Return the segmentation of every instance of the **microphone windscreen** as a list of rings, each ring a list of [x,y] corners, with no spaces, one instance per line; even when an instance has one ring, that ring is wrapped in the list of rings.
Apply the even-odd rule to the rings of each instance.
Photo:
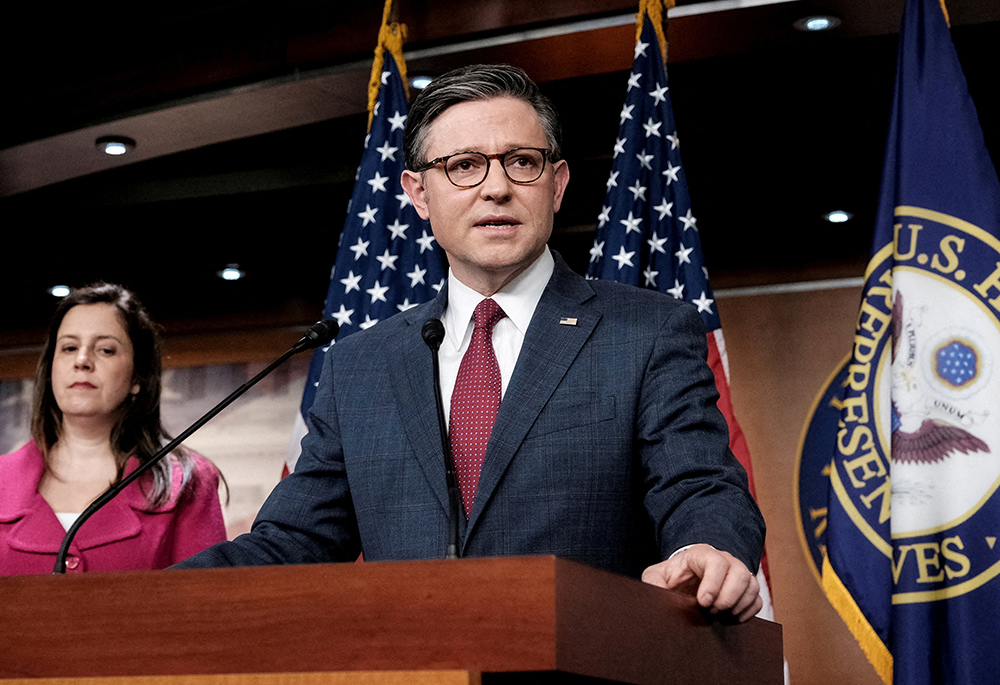
[[[424,322],[422,329],[422,336],[425,342],[431,349],[436,351],[443,341],[444,335],[444,328],[442,322],[436,318],[431,318]]]
[[[326,319],[315,323],[306,333],[300,342],[303,346],[303,349],[312,349],[327,344],[335,338],[339,331],[339,325],[334,319]]]

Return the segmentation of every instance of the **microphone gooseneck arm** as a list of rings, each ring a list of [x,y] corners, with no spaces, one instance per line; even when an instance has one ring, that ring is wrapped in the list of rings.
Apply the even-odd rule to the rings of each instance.
[[[438,351],[444,338],[444,328],[440,319],[432,318],[425,322],[421,331],[423,339],[432,352],[434,391],[439,427],[444,458],[450,513],[448,523],[448,543],[446,559],[459,559],[459,546],[458,517],[460,513],[460,497],[451,449],[450,440],[446,425],[440,383],[440,375]]]
[[[81,513],[67,531],[57,554],[53,574],[65,574],[65,561],[70,545],[80,527],[96,512],[173,450],[192,434],[292,356],[304,350],[315,348],[328,343],[338,334],[339,327],[336,321],[324,320],[314,324],[296,344],[271,364],[224,399],[208,412],[157,452],[147,461],[104,492]]]

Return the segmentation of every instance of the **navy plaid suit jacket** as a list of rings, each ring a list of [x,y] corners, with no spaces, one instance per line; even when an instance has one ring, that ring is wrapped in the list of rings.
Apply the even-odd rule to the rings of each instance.
[[[755,571],[763,548],[764,522],[747,488],[745,472],[728,449],[728,434],[709,367],[704,326],[693,307],[657,293],[606,281],[588,281],[573,273],[556,254],[556,268],[532,318],[489,442],[472,515],[459,521],[462,556],[552,554],[634,577],[685,544],[707,543],[731,553]],[[424,321],[442,315],[448,298],[443,291],[438,298],[348,337],[330,348],[295,472],[279,483],[260,511],[251,533],[215,547],[181,565],[188,567],[350,561],[363,552],[366,561],[442,558],[447,546],[448,495],[434,396],[431,354],[420,336]],[[566,317],[577,320],[575,325],[559,324]]]

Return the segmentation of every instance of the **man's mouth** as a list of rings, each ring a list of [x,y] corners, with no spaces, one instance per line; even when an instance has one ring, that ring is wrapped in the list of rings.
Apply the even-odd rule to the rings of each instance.
[[[518,225],[521,223],[512,217],[502,216],[495,217],[487,217],[477,222],[476,226],[483,227],[506,228]]]

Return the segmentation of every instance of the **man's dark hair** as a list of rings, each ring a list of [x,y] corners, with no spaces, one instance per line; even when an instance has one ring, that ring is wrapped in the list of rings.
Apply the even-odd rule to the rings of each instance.
[[[428,161],[425,157],[426,140],[431,123],[451,106],[464,102],[506,97],[520,99],[532,106],[538,115],[546,136],[551,161],[560,160],[561,148],[561,129],[557,113],[549,99],[542,94],[538,87],[522,69],[507,64],[491,65],[478,64],[456,69],[434,79],[416,98],[409,112],[404,139],[404,151],[407,168],[414,169]]]

